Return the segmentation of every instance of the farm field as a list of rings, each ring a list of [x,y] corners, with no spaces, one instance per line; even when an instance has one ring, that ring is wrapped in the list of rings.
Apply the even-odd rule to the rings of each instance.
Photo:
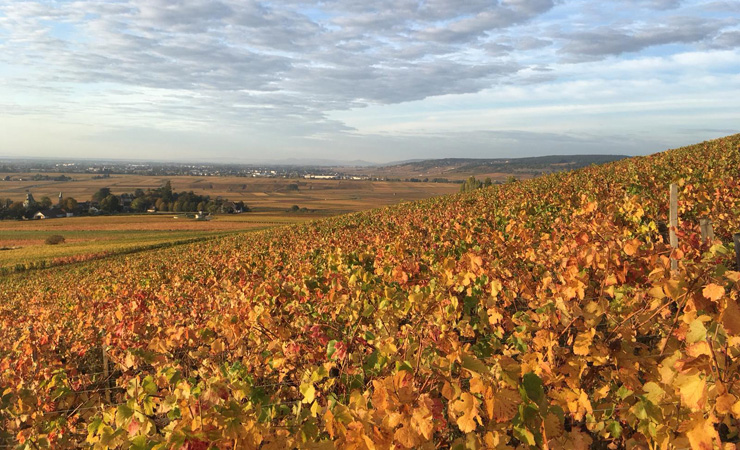
[[[175,192],[190,191],[215,198],[220,196],[234,202],[243,201],[255,211],[270,212],[283,212],[295,205],[326,215],[332,215],[369,209],[377,207],[457,192],[460,185],[449,183],[426,183],[347,180],[326,180],[271,178],[175,176],[168,177],[133,175],[113,175],[109,178],[95,179],[95,174],[67,174],[74,179],[70,181],[32,181],[33,174],[0,173],[0,180],[9,174],[14,181],[0,181],[0,199],[9,198],[15,201],[24,200],[28,190],[38,199],[44,196],[55,199],[61,191],[65,197],[72,197],[79,201],[89,200],[95,192],[104,187],[110,187],[112,194],[132,193],[137,189],[156,189],[169,180]],[[52,173],[44,173],[49,176],[57,175]]]
[[[178,216],[174,213],[145,215],[88,216],[46,220],[18,221],[0,221],[0,271],[14,270],[18,265],[23,268],[38,266],[44,263],[48,265],[60,264],[149,248],[225,235],[231,233],[257,230],[316,219],[317,215],[297,213],[256,213],[220,215],[209,221],[198,221]],[[65,238],[64,244],[46,245],[46,239],[54,234]]]
[[[406,201],[412,201],[457,191],[460,185],[443,183],[417,183],[326,180],[257,179],[230,177],[190,177],[186,176],[166,178],[131,175],[114,176],[106,179],[95,179],[90,174],[74,174],[75,181],[22,181],[0,182],[0,198],[24,199],[26,190],[30,190],[37,199],[46,196],[55,198],[61,190],[66,196],[82,200],[88,199],[101,187],[111,187],[113,194],[129,193],[138,188],[157,188],[170,179],[175,191],[191,190],[214,197],[221,196],[235,201],[244,200],[253,212],[236,215],[219,215],[212,221],[196,221],[188,219],[172,219],[175,214],[95,216],[33,221],[0,221],[0,273],[16,268],[71,262],[112,254],[211,237],[239,231],[247,231],[303,222],[329,216],[379,207]],[[65,237],[64,245],[45,245],[45,239],[54,233]],[[299,212],[288,211],[294,204],[304,209]],[[14,178],[29,178],[30,174],[13,174]],[[295,184],[299,185],[297,191],[287,187]]]
[[[545,448],[550,449],[734,449],[740,435],[740,283],[732,236],[740,230],[740,134],[658,154],[484,189],[174,247],[0,278],[0,446],[9,448],[254,449],[483,449]],[[678,185],[678,246],[668,244],[669,184]],[[702,240],[699,221],[712,219],[715,239]]]

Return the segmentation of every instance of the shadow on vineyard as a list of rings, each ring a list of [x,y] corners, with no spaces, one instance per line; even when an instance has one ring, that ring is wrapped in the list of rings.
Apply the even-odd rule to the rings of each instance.
[[[562,449],[730,448],[737,441],[740,412],[740,281],[732,235],[740,230],[740,134],[685,148],[448,196],[301,224],[21,274],[6,274],[0,282],[0,448],[255,449],[541,448]],[[678,225],[671,229],[669,187],[676,184]]]

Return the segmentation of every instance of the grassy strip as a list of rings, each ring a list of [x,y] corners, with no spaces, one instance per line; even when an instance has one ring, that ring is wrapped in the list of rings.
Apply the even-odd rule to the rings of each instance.
[[[119,256],[160,249],[169,248],[181,245],[208,241],[233,234],[237,234],[239,232],[229,232],[220,234],[166,242],[135,247],[126,248],[118,251],[107,251],[89,254],[84,254],[66,257],[58,257],[51,260],[46,260],[24,263],[19,263],[10,267],[0,267],[0,275],[6,275],[61,266],[103,259],[114,256]]]

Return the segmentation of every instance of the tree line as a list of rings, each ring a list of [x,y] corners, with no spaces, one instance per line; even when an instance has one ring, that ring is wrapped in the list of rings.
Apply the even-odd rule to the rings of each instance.
[[[148,210],[153,207],[160,211],[183,212],[196,212],[201,211],[214,214],[220,212],[229,213],[239,211],[249,211],[248,207],[242,201],[234,202],[219,197],[213,198],[207,195],[202,195],[196,194],[192,191],[174,192],[172,188],[171,184],[168,180],[162,187],[145,191],[138,189],[129,196],[133,197],[130,207],[133,212],[143,212]]]
[[[37,212],[47,210],[53,207],[75,214],[84,214],[89,212],[91,206],[104,213],[133,212],[145,212],[153,208],[158,211],[169,212],[194,212],[203,211],[211,214],[222,213],[245,212],[250,210],[242,201],[232,202],[219,197],[213,198],[207,195],[196,194],[192,191],[174,192],[168,180],[163,186],[155,189],[137,189],[132,193],[126,193],[119,195],[113,194],[109,187],[102,188],[93,194],[90,202],[85,202],[81,204],[72,197],[63,198],[62,202],[55,205],[51,199],[45,196],[36,201],[30,203],[8,199],[0,199],[0,219],[11,219],[32,218]]]

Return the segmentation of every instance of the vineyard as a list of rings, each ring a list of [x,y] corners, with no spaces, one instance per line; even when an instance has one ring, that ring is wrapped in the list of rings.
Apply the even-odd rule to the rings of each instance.
[[[454,195],[189,245],[4,277],[0,282],[0,449],[80,448],[167,449],[400,449],[407,448],[692,449],[735,448],[740,430],[740,273],[736,269],[732,235],[740,231],[740,134],[676,150]],[[669,184],[678,184],[678,248],[668,243]],[[699,222],[711,218],[715,239],[702,240]]]

